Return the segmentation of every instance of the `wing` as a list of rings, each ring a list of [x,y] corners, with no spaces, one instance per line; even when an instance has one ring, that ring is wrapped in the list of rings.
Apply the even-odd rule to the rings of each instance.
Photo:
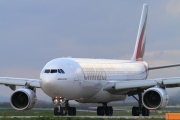
[[[154,79],[140,80],[124,81],[111,81],[107,83],[103,89],[104,90],[110,92],[112,94],[125,94],[132,95],[136,94],[137,89],[143,89],[145,90],[151,87],[153,87],[157,85],[158,86],[169,88],[172,87],[180,87],[180,78],[178,77],[176,78],[162,78]]]
[[[0,84],[5,84],[3,85],[9,86],[13,91],[15,88],[15,86],[25,86],[23,85],[27,84],[32,87],[40,88],[41,87],[40,84],[40,80],[36,79],[32,79],[22,78],[16,78],[4,77],[0,77]]]

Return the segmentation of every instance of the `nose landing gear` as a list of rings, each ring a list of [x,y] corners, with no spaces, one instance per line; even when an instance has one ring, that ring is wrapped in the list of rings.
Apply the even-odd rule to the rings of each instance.
[[[57,116],[63,116],[67,115],[72,116],[76,116],[76,108],[74,107],[70,107],[67,99],[66,101],[64,98],[58,97],[60,98],[57,97],[52,99],[53,102],[57,107],[54,108],[54,115]]]

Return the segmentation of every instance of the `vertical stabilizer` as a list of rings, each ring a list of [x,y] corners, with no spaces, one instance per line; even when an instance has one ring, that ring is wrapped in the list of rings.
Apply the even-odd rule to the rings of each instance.
[[[143,58],[145,48],[146,36],[146,26],[147,18],[148,10],[148,6],[149,5],[145,4],[143,6],[140,22],[137,36],[136,43],[133,56],[132,56],[131,60],[136,61],[141,61]]]

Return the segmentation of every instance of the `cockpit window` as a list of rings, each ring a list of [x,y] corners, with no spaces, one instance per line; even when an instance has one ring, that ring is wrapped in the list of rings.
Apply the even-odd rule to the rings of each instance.
[[[56,73],[65,74],[64,70],[62,69],[46,69],[45,68],[44,73]]]
[[[58,69],[58,73],[60,73],[65,74],[64,70],[60,69]]]
[[[57,69],[51,69],[51,72],[49,73],[57,73]]]
[[[47,69],[43,72],[46,73],[50,73],[50,69]]]

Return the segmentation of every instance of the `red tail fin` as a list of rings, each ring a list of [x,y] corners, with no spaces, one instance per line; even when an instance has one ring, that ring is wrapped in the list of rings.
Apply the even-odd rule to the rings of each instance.
[[[142,60],[144,53],[145,48],[146,36],[146,26],[147,18],[148,10],[148,6],[149,5],[145,4],[143,6],[140,22],[138,32],[136,42],[134,53],[131,59],[131,60],[136,61]]]

